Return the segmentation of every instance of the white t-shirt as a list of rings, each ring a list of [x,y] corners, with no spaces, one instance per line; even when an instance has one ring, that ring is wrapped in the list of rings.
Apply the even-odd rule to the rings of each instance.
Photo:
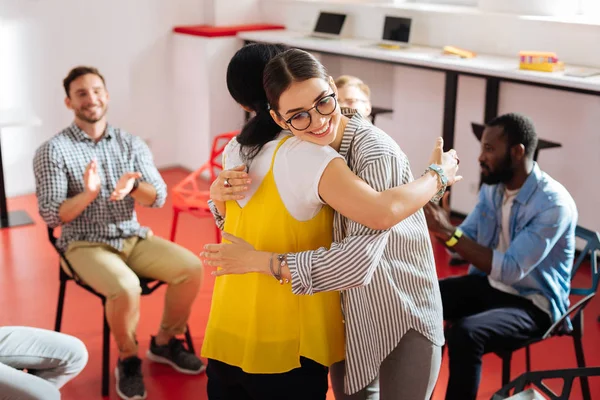
[[[322,174],[329,163],[336,158],[342,158],[331,146],[321,146],[292,137],[290,137],[278,150],[273,168],[274,179],[281,198],[286,208],[294,218],[300,221],[310,220],[318,213],[323,204],[318,192],[318,187]],[[283,131],[276,139],[267,143],[250,163],[248,172],[252,182],[244,199],[238,201],[239,206],[244,207],[255,193],[270,168],[274,151],[281,140],[291,134]],[[235,137],[225,148],[223,154],[224,169],[229,169],[244,163],[240,155],[240,146]]]
[[[510,233],[509,229],[511,210],[515,199],[518,193],[519,189],[513,190],[508,190],[506,188],[502,201],[502,213],[501,230],[497,250],[504,253],[508,250],[510,243]],[[539,308],[547,313],[551,316],[549,300],[541,294],[534,294],[525,296],[535,304]],[[488,279],[491,286],[498,290],[515,295],[519,295],[517,290],[510,286],[495,280],[488,276]]]

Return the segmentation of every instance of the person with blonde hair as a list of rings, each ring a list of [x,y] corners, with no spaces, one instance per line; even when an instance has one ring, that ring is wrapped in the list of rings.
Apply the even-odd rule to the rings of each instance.
[[[369,86],[363,82],[360,78],[349,75],[342,75],[335,80],[335,84],[338,90],[339,96],[339,102],[340,106],[357,110],[363,117],[369,117],[372,110],[371,100],[370,98],[371,94]]]

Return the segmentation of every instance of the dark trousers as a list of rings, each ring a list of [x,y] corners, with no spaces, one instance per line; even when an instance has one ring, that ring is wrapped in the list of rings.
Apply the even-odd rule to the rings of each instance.
[[[500,291],[490,286],[487,276],[468,275],[440,280],[440,286],[446,324],[446,345],[448,349],[450,374],[446,396],[446,400],[475,400],[480,381],[482,358],[484,354],[502,349],[519,347],[533,338],[543,335],[551,324],[549,315],[537,307],[528,299]]]
[[[207,374],[208,379],[207,392],[209,400],[322,400],[326,399],[328,388],[328,368],[311,360],[302,357],[300,361],[302,366],[285,373],[275,374],[250,374],[243,371],[238,367],[233,366],[212,359],[208,359]]]

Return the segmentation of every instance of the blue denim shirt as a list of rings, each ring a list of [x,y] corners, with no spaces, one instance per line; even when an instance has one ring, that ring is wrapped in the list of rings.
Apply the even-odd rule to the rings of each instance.
[[[496,250],[501,232],[501,223],[502,201],[505,189],[503,184],[493,185],[482,185],[478,203],[462,224],[461,228],[466,236],[483,246],[494,249],[490,277],[512,287],[522,296],[541,294],[549,300],[553,323],[567,310],[569,303],[570,279],[575,249],[575,231],[578,215],[575,203],[568,191],[562,185],[540,170],[538,165],[534,164],[533,170],[516,196],[511,211],[509,228],[510,236],[510,245],[505,253]],[[469,274],[485,274],[472,265],[469,269]]]

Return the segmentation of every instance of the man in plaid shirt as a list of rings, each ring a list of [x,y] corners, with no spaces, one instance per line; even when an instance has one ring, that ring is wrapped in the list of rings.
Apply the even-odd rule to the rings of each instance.
[[[106,114],[109,96],[104,79],[97,69],[90,67],[75,67],[63,81],[66,94],[65,105],[75,113],[74,123],[44,143],[37,151],[34,160],[36,190],[40,215],[50,227],[62,226],[62,234],[58,243],[79,279],[106,297],[106,316],[120,353],[116,372],[118,393],[122,399],[142,399],[146,397],[135,333],[139,317],[140,289],[139,276],[161,280],[168,284],[163,317],[158,334],[152,337],[147,357],[152,360],[165,363],[186,374],[198,374],[204,370],[204,365],[196,355],[188,351],[176,336],[184,333],[192,305],[202,282],[203,272],[200,260],[190,251],[164,239],[154,236],[150,230],[138,223],[134,207],[136,201],[144,206],[159,207],[164,205],[167,193],[166,186],[154,164],[151,152],[143,140],[107,123]]]

